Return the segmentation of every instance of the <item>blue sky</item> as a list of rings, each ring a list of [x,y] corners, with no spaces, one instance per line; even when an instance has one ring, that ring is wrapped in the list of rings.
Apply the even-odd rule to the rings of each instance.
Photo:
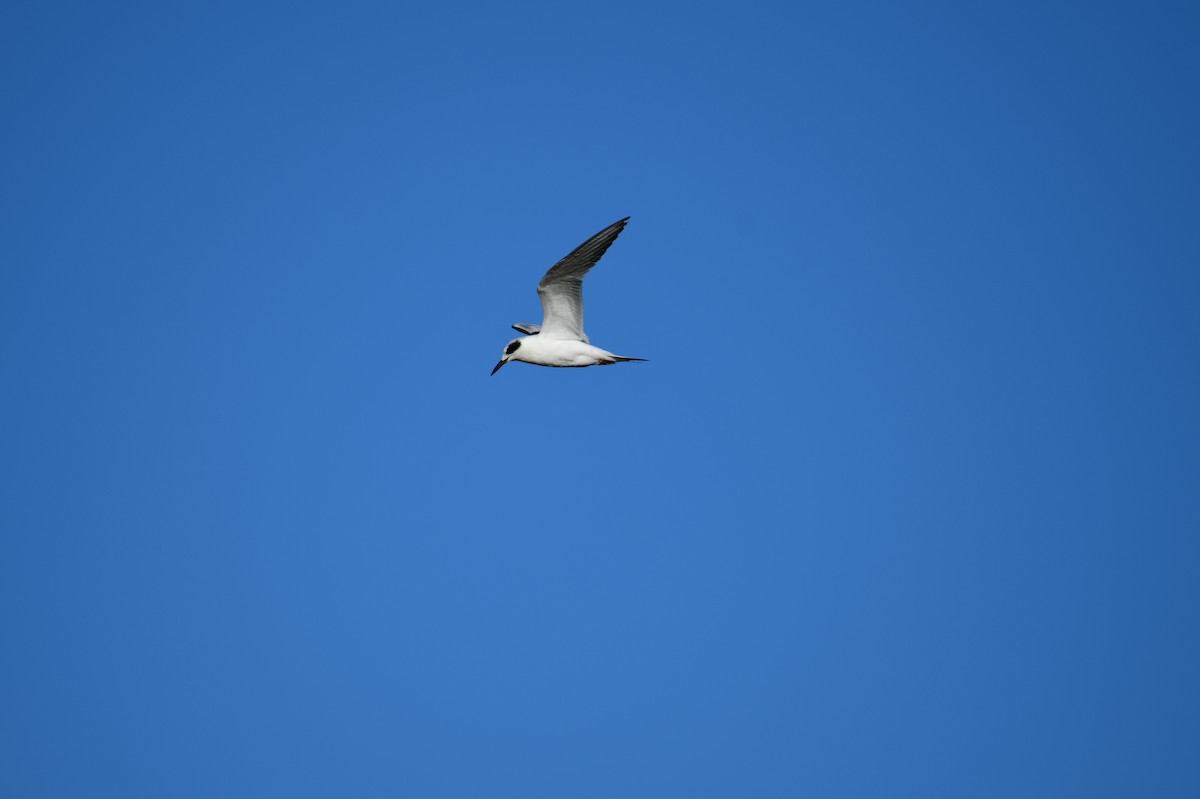
[[[9,3],[0,30],[2,468],[0,794],[17,797],[406,796],[419,797],[1191,797],[1200,793],[1200,583],[1200,190],[1200,16],[1189,3],[1003,3],[971,4],[143,4]],[[576,371],[513,365],[488,378],[515,322],[540,320],[534,284],[551,264],[592,233],[628,214],[633,220],[587,281],[587,330],[597,345],[652,362]]]

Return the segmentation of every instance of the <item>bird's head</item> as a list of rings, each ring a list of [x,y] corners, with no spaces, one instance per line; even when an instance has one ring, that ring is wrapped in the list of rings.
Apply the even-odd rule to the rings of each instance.
[[[491,373],[493,375],[506,363],[515,357],[521,345],[522,339],[514,339],[506,345],[503,356],[493,369]]]

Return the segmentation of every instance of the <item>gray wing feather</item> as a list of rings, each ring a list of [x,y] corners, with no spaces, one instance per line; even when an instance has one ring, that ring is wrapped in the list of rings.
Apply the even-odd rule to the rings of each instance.
[[[543,308],[544,316],[540,335],[547,338],[589,341],[583,330],[583,313],[582,282],[587,273],[600,259],[625,227],[629,216],[611,225],[590,238],[548,270],[538,285],[538,291]]]
[[[515,323],[511,327],[520,332],[530,335],[537,334],[541,329],[541,325],[530,323]]]

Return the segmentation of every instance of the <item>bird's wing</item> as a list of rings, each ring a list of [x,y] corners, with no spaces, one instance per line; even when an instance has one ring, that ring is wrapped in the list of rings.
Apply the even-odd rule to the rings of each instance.
[[[589,341],[583,330],[583,314],[582,281],[587,272],[596,264],[624,228],[629,216],[613,224],[591,237],[550,269],[540,281],[538,288],[544,315],[540,336],[549,339]]]
[[[528,335],[533,335],[538,333],[541,329],[541,325],[530,323],[514,323],[511,328]]]

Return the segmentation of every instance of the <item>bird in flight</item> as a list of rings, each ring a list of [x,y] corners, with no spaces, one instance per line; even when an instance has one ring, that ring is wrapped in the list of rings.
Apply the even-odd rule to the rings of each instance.
[[[543,309],[543,324],[518,323],[511,326],[528,336],[510,341],[506,346],[502,358],[492,371],[492,376],[507,362],[514,360],[542,366],[563,367],[582,367],[632,361],[645,361],[645,359],[620,356],[591,345],[583,329],[582,281],[590,269],[597,263],[624,228],[629,216],[607,227],[590,238],[548,270],[539,283],[537,289]]]

